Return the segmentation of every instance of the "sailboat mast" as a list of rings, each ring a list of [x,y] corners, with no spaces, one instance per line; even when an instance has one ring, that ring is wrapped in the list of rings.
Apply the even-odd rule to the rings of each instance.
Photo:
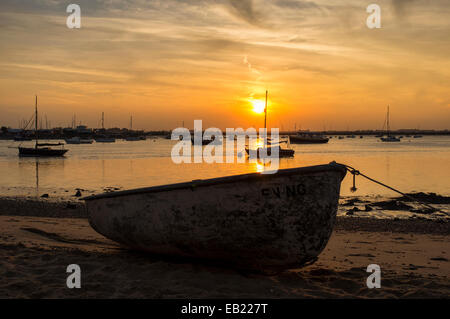
[[[37,102],[37,94],[35,97],[35,148],[37,148],[38,144],[38,119]]]
[[[265,130],[267,127],[266,123],[267,121],[267,105],[268,91],[266,90],[265,108],[264,111],[265,114],[264,125]]]
[[[389,106],[388,104],[387,111],[387,134],[389,137],[390,131],[389,116]]]

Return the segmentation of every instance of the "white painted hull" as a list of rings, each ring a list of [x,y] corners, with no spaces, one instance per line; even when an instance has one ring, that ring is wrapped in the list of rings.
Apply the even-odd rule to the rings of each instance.
[[[332,164],[281,170],[271,176],[257,173],[133,190],[102,194],[85,198],[90,224],[98,232],[106,237],[131,248],[160,254],[218,260],[242,268],[264,270],[280,270],[297,267],[314,260],[324,248],[333,230],[339,200],[340,184],[346,172],[344,165]]]

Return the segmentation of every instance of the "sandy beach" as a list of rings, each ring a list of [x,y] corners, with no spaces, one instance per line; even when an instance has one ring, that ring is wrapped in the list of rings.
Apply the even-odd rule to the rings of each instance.
[[[43,200],[26,200],[18,201],[10,198],[0,200],[0,277],[0,298],[448,298],[450,294],[450,272],[449,255],[450,225],[447,219],[428,220],[414,218],[404,219],[380,219],[349,216],[338,217],[331,239],[315,264],[300,269],[294,269],[274,275],[251,273],[225,267],[219,263],[150,255],[128,250],[96,233],[90,226],[86,218],[82,202],[50,202]],[[66,288],[66,267],[70,264],[78,264],[81,268],[81,289]],[[381,289],[369,289],[366,285],[367,274],[366,269],[369,264],[378,264],[381,268]]]

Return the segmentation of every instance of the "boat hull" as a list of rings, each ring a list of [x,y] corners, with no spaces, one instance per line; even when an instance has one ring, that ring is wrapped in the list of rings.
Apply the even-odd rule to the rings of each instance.
[[[402,141],[398,138],[393,137],[389,137],[385,138],[383,137],[379,139],[383,142],[399,142]]]
[[[19,156],[28,157],[46,157],[63,156],[69,150],[65,149],[61,149],[41,148],[29,148],[19,147]]]
[[[138,141],[142,140],[141,138],[137,136],[138,137],[125,137],[125,140],[128,141]]]
[[[270,157],[272,152],[270,147],[264,152],[262,152],[262,148],[259,148],[255,150],[252,150],[248,148],[245,149],[247,154],[247,155],[260,159],[262,159],[266,157]],[[278,153],[278,157],[281,158],[287,158],[294,157],[295,153],[296,152],[292,149],[285,149],[279,148]]]
[[[290,143],[295,144],[323,144],[328,143],[329,139],[327,138],[310,138],[304,137],[290,136]]]
[[[94,140],[98,143],[115,143],[116,141],[116,139],[114,138],[97,138]]]
[[[326,245],[332,232],[336,216],[341,182],[346,173],[345,167],[339,164],[332,164],[280,170],[275,174],[261,174],[257,173],[126,191],[102,194],[85,198],[90,225],[98,232],[106,237],[131,248],[158,254],[216,260],[241,268],[265,271],[277,271],[298,267],[315,260]]]

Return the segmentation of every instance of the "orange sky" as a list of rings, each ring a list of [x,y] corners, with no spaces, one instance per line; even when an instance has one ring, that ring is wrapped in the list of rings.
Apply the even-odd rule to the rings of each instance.
[[[66,26],[66,1],[44,0],[31,4],[26,1],[2,0],[0,7],[0,125],[17,127],[20,120],[32,116],[35,93],[39,96],[40,115],[46,114],[53,127],[70,125],[73,114],[84,124],[94,128],[100,125],[101,112],[105,112],[105,126],[127,127],[132,114],[134,127],[151,130],[175,128],[184,120],[187,127],[193,127],[193,119],[202,119],[205,127],[245,127],[263,125],[263,115],[252,112],[251,99],[264,99],[265,89],[269,90],[269,126],[285,129],[301,128],[306,129],[382,129],[387,104],[391,106],[391,128],[450,129],[450,11],[447,0],[392,0],[377,1],[382,10],[382,29],[368,29],[365,24],[368,14],[363,1],[241,0],[88,1],[74,1],[81,6],[82,28],[70,30]]]

